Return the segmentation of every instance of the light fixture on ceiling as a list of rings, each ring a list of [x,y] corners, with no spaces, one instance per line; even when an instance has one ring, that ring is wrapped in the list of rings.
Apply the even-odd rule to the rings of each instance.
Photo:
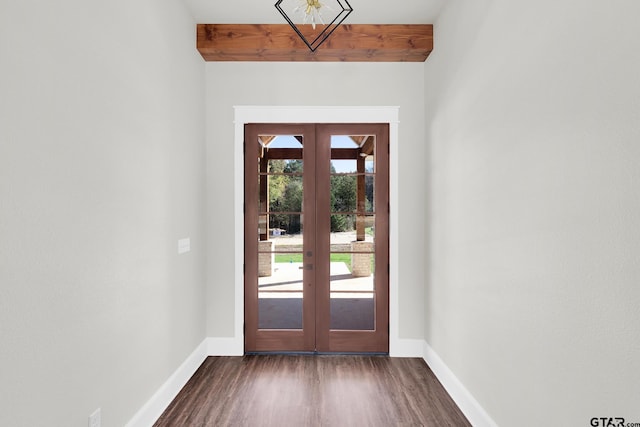
[[[338,0],[322,2],[319,0],[278,0],[275,4],[276,8],[311,51],[314,52],[335,30],[346,18],[353,10],[347,0]],[[302,25],[310,24],[311,29],[307,28],[303,29],[297,26],[283,8],[283,6],[289,8],[294,15],[302,13]],[[318,24],[322,25],[322,29],[315,29]],[[336,6],[332,7],[329,3]]]

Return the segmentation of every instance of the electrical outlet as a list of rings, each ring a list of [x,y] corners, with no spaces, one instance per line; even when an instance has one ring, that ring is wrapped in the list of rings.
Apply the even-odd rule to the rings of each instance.
[[[98,408],[89,416],[89,420],[88,427],[101,427],[101,410],[102,409]]]

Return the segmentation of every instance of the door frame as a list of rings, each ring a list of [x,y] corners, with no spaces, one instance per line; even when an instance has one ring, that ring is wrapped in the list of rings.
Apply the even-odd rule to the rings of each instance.
[[[389,160],[389,123],[253,123],[245,125],[244,162],[244,242],[245,352],[340,352],[389,354]],[[335,303],[332,288],[336,284],[331,273],[331,227],[329,219],[333,210],[330,200],[330,189],[332,185],[332,159],[344,159],[345,151],[353,155],[349,150],[333,149],[333,136],[365,135],[370,147],[369,155],[376,157],[371,176],[376,182],[372,207],[375,214],[375,238],[368,242],[374,245],[366,257],[366,265],[372,254],[375,260],[375,272],[369,271],[370,283],[373,287],[372,301],[373,327],[331,329],[331,311]],[[260,298],[260,248],[259,242],[262,238],[259,219],[262,213],[269,211],[269,201],[261,199],[269,194],[261,187],[271,179],[261,174],[268,170],[262,160],[270,158],[260,140],[260,135],[297,135],[301,157],[284,157],[288,159],[304,159],[304,169],[302,176],[304,183],[303,204],[298,213],[304,213],[304,247],[298,250],[303,254],[303,276],[300,282],[302,294],[302,325],[289,328],[260,328],[259,314]],[[362,173],[362,182],[357,185],[364,192],[357,197],[360,203],[346,210],[365,214],[365,160],[357,155],[349,158],[359,165],[358,173]],[[316,187],[316,183],[325,183]]]
[[[248,123],[388,123],[390,148],[389,167],[389,200],[390,206],[389,229],[389,261],[390,265],[389,284],[389,356],[394,357],[414,356],[423,352],[421,340],[407,340],[399,338],[399,274],[398,269],[399,251],[398,242],[399,220],[398,181],[399,106],[369,106],[331,107],[293,106],[289,107],[275,106],[234,106],[234,226],[234,301],[234,337],[228,339],[223,354],[244,355],[244,216],[243,212],[244,194],[244,125]]]

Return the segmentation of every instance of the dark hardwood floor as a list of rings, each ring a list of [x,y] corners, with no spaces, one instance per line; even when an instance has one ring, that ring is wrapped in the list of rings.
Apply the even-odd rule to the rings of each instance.
[[[270,426],[286,427],[325,426],[365,427],[382,426],[471,426],[422,359],[410,358],[393,358],[378,356],[356,356],[257,355],[240,357],[208,357],[156,423],[154,427],[179,426]]]

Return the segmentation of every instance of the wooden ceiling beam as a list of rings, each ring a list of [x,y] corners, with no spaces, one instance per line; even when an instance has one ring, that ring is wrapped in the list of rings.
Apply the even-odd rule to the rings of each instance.
[[[265,150],[264,157],[269,160],[298,160],[303,159],[303,148],[273,148]],[[331,148],[331,160],[354,160],[359,158],[360,149],[355,148]]]
[[[311,52],[299,37],[288,24],[197,24],[197,49],[206,61],[322,61],[345,62],[424,62],[433,48],[433,26],[425,24],[411,25],[380,25],[342,24],[334,32],[315,52]]]
[[[369,155],[373,155],[374,153],[374,136],[369,136],[365,142],[361,147],[360,151],[365,154]]]

